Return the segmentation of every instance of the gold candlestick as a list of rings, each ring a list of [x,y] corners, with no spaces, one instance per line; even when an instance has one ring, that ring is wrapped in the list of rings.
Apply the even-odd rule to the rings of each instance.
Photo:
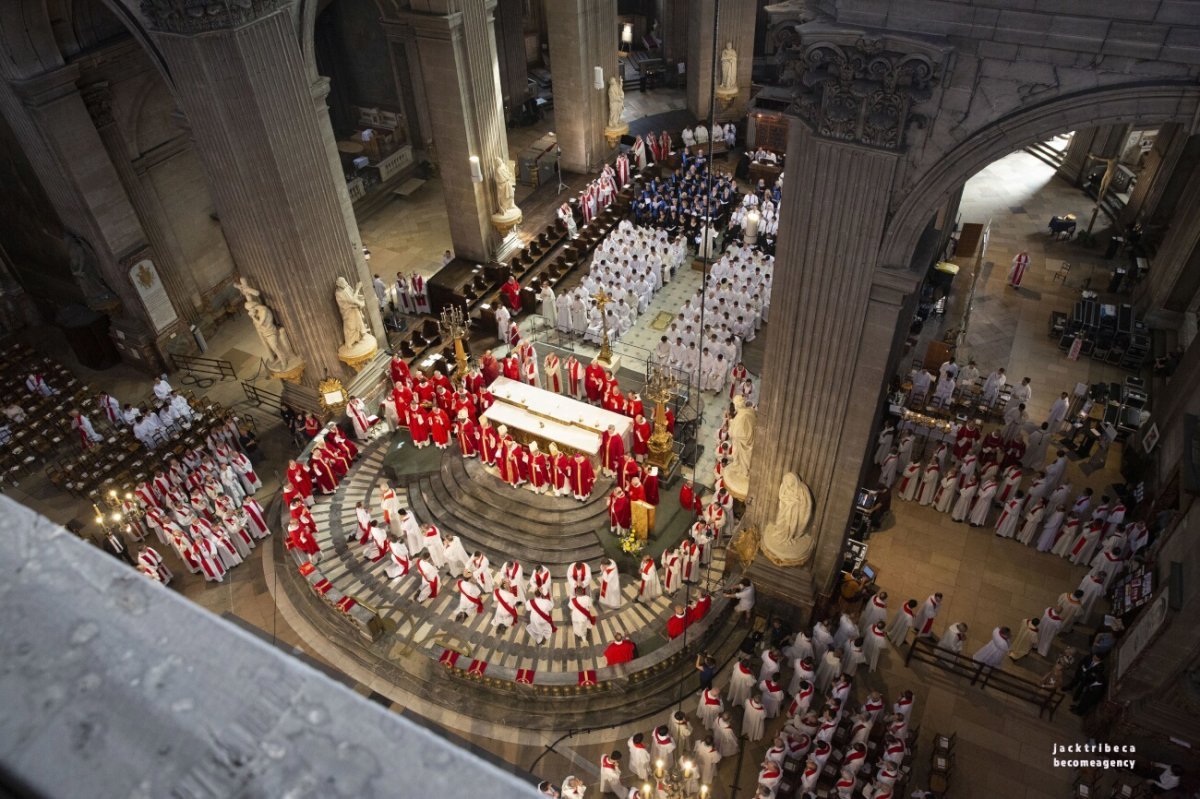
[[[676,457],[673,448],[673,436],[668,429],[666,421],[666,403],[670,401],[677,383],[668,369],[660,365],[653,365],[647,378],[646,391],[647,397],[655,402],[654,419],[654,430],[648,444],[648,462],[662,470],[664,478],[673,465]]]
[[[456,305],[452,305],[442,310],[438,323],[439,331],[444,338],[450,338],[454,339],[456,368],[453,377],[456,383],[461,383],[469,368],[469,361],[466,347],[464,343],[469,334],[469,324],[461,307]]]
[[[607,320],[605,312],[605,306],[612,301],[612,297],[601,288],[592,298],[596,301],[601,316],[602,332],[600,351],[598,360],[602,361],[607,364],[612,363],[612,353],[610,347],[610,343],[607,326]]]

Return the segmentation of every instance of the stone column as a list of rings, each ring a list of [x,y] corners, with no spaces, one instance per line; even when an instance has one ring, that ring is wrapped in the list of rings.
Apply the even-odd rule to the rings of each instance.
[[[529,96],[524,33],[524,0],[497,0],[495,18],[495,33],[502,101],[510,114],[514,114]]]
[[[181,249],[156,193],[149,185],[144,171],[139,173],[127,157],[132,150],[123,133],[113,118],[111,108],[111,90],[107,82],[97,82],[86,87],[83,96],[101,139],[141,224],[152,250],[151,259],[178,315],[189,324],[199,321],[200,290],[187,265]]]
[[[687,65],[687,109],[699,120],[706,120],[709,115],[714,79],[720,84],[720,54],[731,42],[737,54],[737,97],[727,100],[718,98],[715,116],[718,121],[737,120],[745,116],[749,101],[757,4],[754,0],[721,0],[716,25],[715,73],[713,46],[715,0],[690,0],[689,10]]]
[[[688,50],[690,23],[689,0],[656,0],[656,15],[659,22],[659,35],[662,41],[663,57],[668,64],[673,77],[677,63],[684,61],[688,58]]]
[[[491,216],[497,209],[495,172],[498,159],[509,159],[506,131],[502,111],[493,22],[494,0],[414,0],[411,11],[398,13],[396,20],[412,31],[425,91],[448,214],[455,255],[482,263],[492,260],[502,242],[501,236],[493,226]],[[484,179],[479,183],[472,181],[470,157],[477,156]]]
[[[302,375],[291,374],[284,394],[301,408],[318,410],[317,385],[326,375],[348,382],[356,372],[338,357],[343,340],[342,318],[334,297],[336,278],[343,277],[352,285],[363,283],[369,331],[382,341],[382,329],[344,181],[331,153],[333,139],[324,102],[325,82],[313,85],[306,72],[292,21],[286,10],[264,13],[229,6],[198,20],[146,5],[155,41],[175,82],[175,95],[191,126],[191,133],[205,170],[228,244],[242,274],[259,290],[305,365]],[[351,360],[359,367],[368,359],[362,355]]]
[[[878,403],[886,382],[888,359],[903,302],[916,281],[902,273],[874,269],[890,197],[878,187],[891,185],[899,154],[817,138],[801,120],[792,120],[788,146],[790,170],[810,177],[801,184],[785,184],[766,350],[773,360],[763,386],[750,489],[754,521],[761,527],[774,518],[780,481],[786,472],[793,471],[811,488],[814,501],[812,531],[818,531],[812,567],[819,581],[835,562],[862,471]]]
[[[617,31],[616,0],[555,0],[546,6],[552,68],[556,133],[562,150],[562,169],[583,173],[596,171],[613,151],[604,138],[608,114],[607,82],[617,75]],[[594,67],[602,67],[606,88],[596,89],[594,83]]]
[[[68,65],[11,84],[21,108],[10,108],[10,122],[65,226],[90,247],[96,258],[95,268],[117,299],[110,305],[93,297],[84,297],[94,307],[109,314],[125,338],[116,338],[119,351],[133,362],[154,370],[161,366],[155,327],[126,271],[147,252],[146,236],[96,128],[77,85],[80,75],[78,65]]]
[[[1188,309],[1197,287],[1197,271],[1200,267],[1200,166],[1192,170],[1189,178],[1180,195],[1166,233],[1151,263],[1150,273],[1135,293],[1134,303],[1140,312],[1155,314],[1164,308],[1173,312],[1182,312]]]
[[[1140,223],[1147,227],[1154,227],[1164,218],[1168,218],[1173,210],[1179,187],[1184,181],[1176,179],[1181,171],[1186,175],[1195,163],[1200,152],[1200,137],[1191,136],[1185,126],[1178,123],[1165,123],[1160,128],[1153,147],[1147,155],[1130,199],[1126,206],[1123,220],[1126,224]],[[1170,191],[1174,184],[1176,192]]]
[[[872,49],[868,60],[859,32],[824,33],[804,55],[804,97],[797,97],[797,115],[789,121],[789,173],[804,176],[802,181],[784,183],[766,348],[771,360],[763,381],[748,497],[751,524],[761,531],[776,517],[781,479],[792,471],[811,489],[813,504],[809,530],[814,546],[806,570],[819,591],[836,571],[857,488],[861,485],[887,380],[899,358],[916,290],[926,262],[914,271],[905,264],[879,264],[880,250],[899,163],[909,135],[908,113],[931,94],[946,53],[936,49],[904,53]],[[838,88],[851,80],[858,105]],[[896,111],[883,125],[876,110],[882,106]],[[847,77],[843,65],[867,65],[856,67]],[[799,584],[805,576],[799,571],[792,582]]]
[[[388,43],[389,56],[395,81],[405,109],[411,141],[415,149],[431,153],[434,147],[431,121],[415,36],[410,28],[385,18],[381,21]]]

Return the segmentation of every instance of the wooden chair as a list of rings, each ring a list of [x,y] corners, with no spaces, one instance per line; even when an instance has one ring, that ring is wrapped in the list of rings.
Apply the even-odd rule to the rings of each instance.
[[[1051,279],[1052,284],[1056,281],[1062,282],[1063,286],[1071,270],[1072,266],[1069,262],[1063,261],[1060,266]]]

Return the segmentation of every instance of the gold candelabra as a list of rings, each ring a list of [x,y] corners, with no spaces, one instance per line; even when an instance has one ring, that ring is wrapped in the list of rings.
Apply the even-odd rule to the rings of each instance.
[[[467,351],[464,343],[469,333],[469,323],[461,307],[457,305],[452,305],[442,310],[438,324],[441,335],[445,338],[454,338],[456,367],[454,377],[455,381],[461,381],[466,374],[469,367]]]
[[[612,301],[612,297],[601,288],[592,298],[596,301],[601,318],[601,325],[602,331],[600,352],[597,359],[609,365],[612,361],[612,353],[610,347],[610,343],[607,326],[607,319],[605,311],[605,307]]]
[[[647,377],[646,388],[646,396],[655,403],[654,420],[654,430],[648,444],[649,453],[648,461],[659,468],[665,478],[673,465],[676,458],[673,447],[673,436],[668,428],[666,418],[666,407],[673,395],[678,382],[667,367],[659,364],[651,366]]]

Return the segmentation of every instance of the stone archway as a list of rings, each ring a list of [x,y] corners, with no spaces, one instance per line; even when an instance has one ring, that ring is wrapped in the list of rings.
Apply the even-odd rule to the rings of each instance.
[[[1017,111],[978,130],[948,152],[919,178],[893,213],[886,228],[880,264],[908,266],[921,234],[931,217],[945,200],[972,176],[1001,157],[1060,132],[1079,128],[1118,123],[1161,124],[1167,122],[1192,122],[1200,111],[1200,85],[1175,83],[1163,84],[1136,84],[1077,93]]]
[[[810,572],[813,587],[820,590],[836,572],[855,495],[870,466],[866,456],[884,397],[884,387],[902,355],[904,334],[924,269],[913,269],[914,254],[937,209],[974,173],[993,161],[1053,133],[1096,124],[1190,122],[1200,104],[1200,87],[1178,82],[1150,82],[1080,91],[1023,108],[981,125],[955,143],[947,138],[948,119],[934,117],[929,127],[940,131],[901,154],[822,137],[798,119],[788,149],[790,162],[800,164],[799,173],[827,177],[792,199],[786,193],[774,292],[802,299],[771,319],[767,347],[779,354],[778,367],[783,373],[764,382],[751,491],[753,524],[760,528],[773,518],[780,477],[794,470],[813,488],[816,525],[821,531]],[[807,589],[784,592],[803,604],[809,602]]]

